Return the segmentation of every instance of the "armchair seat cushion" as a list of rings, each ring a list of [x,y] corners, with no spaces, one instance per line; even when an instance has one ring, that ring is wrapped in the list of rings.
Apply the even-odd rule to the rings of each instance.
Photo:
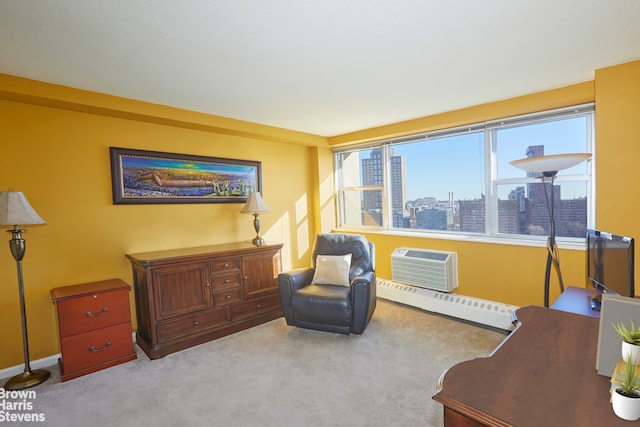
[[[309,322],[328,323],[338,326],[349,326],[352,318],[352,311],[350,301],[350,288],[337,285],[323,285],[311,284],[293,292],[291,296],[290,304],[297,320]]]

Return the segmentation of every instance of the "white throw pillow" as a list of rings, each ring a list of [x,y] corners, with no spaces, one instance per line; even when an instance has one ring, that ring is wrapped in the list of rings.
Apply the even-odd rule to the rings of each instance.
[[[316,260],[316,266],[312,284],[327,284],[345,286],[350,287],[349,274],[352,254],[335,256],[329,255],[317,255]]]

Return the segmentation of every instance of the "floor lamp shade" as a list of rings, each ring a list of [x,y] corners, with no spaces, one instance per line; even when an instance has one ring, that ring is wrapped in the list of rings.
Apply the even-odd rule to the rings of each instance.
[[[541,174],[556,172],[575,166],[591,157],[591,153],[568,153],[563,154],[540,156],[534,156],[516,160],[509,162],[513,166],[531,173],[543,173]]]
[[[21,234],[26,231],[19,225],[30,225],[47,223],[35,212],[22,192],[8,191],[0,193],[0,225],[14,226],[8,232],[12,233],[12,238],[9,242],[11,252],[16,262],[21,313],[23,338],[24,372],[11,378],[4,383],[5,390],[18,390],[32,387],[42,383],[48,379],[51,374],[45,369],[31,370],[29,356],[29,352],[24,289],[22,263],[26,248],[26,243]]]
[[[22,192],[10,191],[0,192],[0,225],[22,225],[47,224],[35,211],[31,206]]]
[[[266,204],[263,200],[259,192],[254,192],[248,196],[246,203],[243,207],[240,212],[243,213],[250,213],[254,215],[254,222],[253,220],[254,228],[256,233],[256,237],[252,241],[253,245],[259,246],[263,245],[266,241],[259,235],[260,227],[259,214],[265,212],[270,212],[270,210]]]

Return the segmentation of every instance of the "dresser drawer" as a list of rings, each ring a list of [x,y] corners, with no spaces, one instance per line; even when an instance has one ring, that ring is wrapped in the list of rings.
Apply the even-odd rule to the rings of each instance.
[[[212,261],[212,270],[214,275],[215,275],[233,270],[238,270],[240,267],[240,259],[237,257],[230,258],[224,258],[216,259]]]
[[[242,300],[242,290],[240,286],[236,286],[232,288],[224,288],[214,292],[214,306],[218,307],[227,304],[238,302]]]
[[[125,356],[134,354],[132,338],[132,329],[130,323],[123,323],[114,326],[61,338],[61,342],[64,373],[69,373],[105,363]]]
[[[212,285],[214,289],[236,286],[241,286],[241,276],[239,272],[232,272],[224,274],[217,275],[213,275],[211,279]]]
[[[200,332],[209,329],[221,326],[229,323],[229,317],[226,309],[220,309],[197,315],[194,315],[159,324],[157,328],[159,342],[163,342]]]
[[[252,301],[234,305],[230,307],[232,319],[234,322],[248,318],[257,316],[261,314],[277,310],[281,310],[280,295],[275,293],[274,295],[253,300]]]
[[[60,336],[63,337],[106,327],[122,323],[131,321],[129,302],[129,293],[128,289],[121,289],[113,291],[98,293],[57,301],[57,308]]]

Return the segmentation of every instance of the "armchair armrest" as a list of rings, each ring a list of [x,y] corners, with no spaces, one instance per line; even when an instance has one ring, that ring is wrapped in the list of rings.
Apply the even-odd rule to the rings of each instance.
[[[314,273],[314,269],[309,267],[305,267],[278,274],[278,284],[282,309],[286,320],[288,324],[292,325],[294,321],[293,314],[290,303],[291,296],[293,292],[310,284],[313,278]]]
[[[290,292],[294,291],[310,284],[313,278],[314,273],[314,269],[309,267],[305,267],[278,274],[278,282],[281,289],[283,286],[288,287]]]
[[[351,282],[351,291],[352,305],[354,309],[353,317],[352,332],[357,334],[361,334],[368,324],[373,314],[376,304],[376,276],[374,271],[368,271],[354,278]]]

